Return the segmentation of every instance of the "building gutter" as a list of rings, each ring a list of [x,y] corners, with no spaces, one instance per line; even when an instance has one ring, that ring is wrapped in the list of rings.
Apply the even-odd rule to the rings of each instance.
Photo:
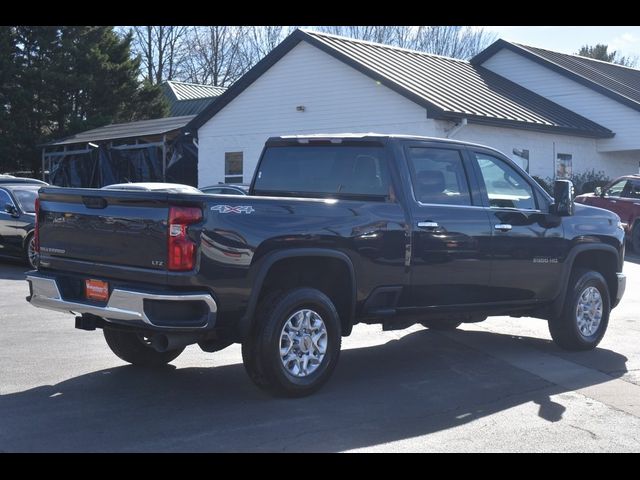
[[[447,131],[446,132],[446,138],[451,138],[456,134],[463,128],[468,124],[467,118],[462,118],[459,122],[455,123],[453,127]]]

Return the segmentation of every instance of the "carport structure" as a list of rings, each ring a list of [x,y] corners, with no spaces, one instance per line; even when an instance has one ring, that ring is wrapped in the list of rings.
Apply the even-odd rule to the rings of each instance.
[[[45,170],[49,170],[49,182],[54,185],[72,187],[96,188],[115,183],[144,181],[171,182],[197,186],[197,147],[191,136],[184,129],[188,122],[193,119],[195,115],[187,115],[126,123],[114,124],[79,133],[75,135],[43,145],[42,154],[43,179]]]

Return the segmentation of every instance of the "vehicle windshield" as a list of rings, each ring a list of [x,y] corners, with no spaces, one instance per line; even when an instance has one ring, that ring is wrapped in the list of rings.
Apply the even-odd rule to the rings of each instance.
[[[38,189],[14,189],[12,193],[16,199],[20,207],[23,212],[31,213],[35,213],[35,201],[38,195]]]

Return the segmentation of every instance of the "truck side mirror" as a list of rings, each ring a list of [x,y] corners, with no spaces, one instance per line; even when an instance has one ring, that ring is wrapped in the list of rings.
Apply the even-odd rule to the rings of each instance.
[[[574,187],[572,182],[568,180],[556,180],[554,184],[554,213],[560,216],[571,216],[574,212]]]
[[[594,193],[596,196],[603,197],[604,195],[604,193],[602,187],[598,186],[594,188]]]

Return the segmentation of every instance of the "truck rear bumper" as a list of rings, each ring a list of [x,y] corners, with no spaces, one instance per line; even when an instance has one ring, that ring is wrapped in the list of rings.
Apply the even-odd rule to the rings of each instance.
[[[626,287],[626,276],[622,273],[617,273],[617,291],[616,298],[612,306],[612,308],[616,307],[619,303],[625,291]]]
[[[65,299],[56,279],[36,272],[30,272],[26,278],[30,285],[31,296],[26,299],[33,305],[40,308],[79,314],[91,314],[112,322],[142,327],[151,327],[155,330],[198,330],[214,328],[218,306],[211,295],[203,292],[155,293],[126,288],[113,288],[106,304],[74,299]]]

